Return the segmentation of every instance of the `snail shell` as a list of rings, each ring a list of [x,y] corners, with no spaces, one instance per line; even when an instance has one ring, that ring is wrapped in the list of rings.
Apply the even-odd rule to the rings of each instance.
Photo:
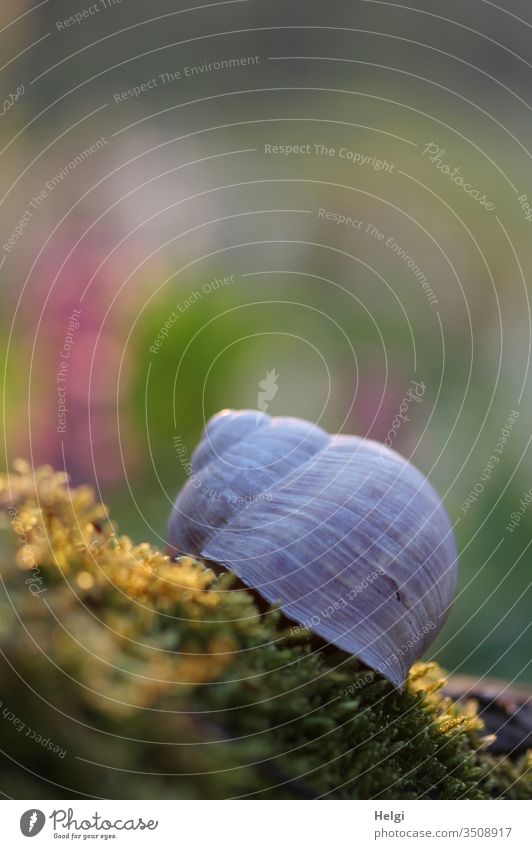
[[[443,625],[455,592],[457,557],[451,525],[439,497],[421,473],[395,452],[374,441],[346,435],[330,435],[314,424],[296,418],[272,417],[262,412],[226,410],[212,417],[191,460],[191,475],[175,501],[169,525],[169,542],[175,554],[187,554],[214,561],[234,573],[271,604],[278,604],[286,616],[348,653],[353,654],[401,688],[411,664],[421,656]]]

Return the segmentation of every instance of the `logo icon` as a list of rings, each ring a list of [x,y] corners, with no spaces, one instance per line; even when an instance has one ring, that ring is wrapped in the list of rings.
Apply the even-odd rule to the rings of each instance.
[[[274,368],[270,371],[267,371],[265,379],[259,382],[258,386],[261,391],[259,391],[257,401],[257,406],[260,411],[264,412],[268,409],[269,403],[274,398],[278,391],[277,380],[279,376]]]
[[[46,820],[45,814],[40,809],[29,809],[23,813],[20,819],[20,829],[23,835],[27,837],[32,837],[36,835],[41,831],[45,824]]]

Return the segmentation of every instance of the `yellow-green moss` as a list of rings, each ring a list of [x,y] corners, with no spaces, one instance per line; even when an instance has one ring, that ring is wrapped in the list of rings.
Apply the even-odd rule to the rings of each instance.
[[[177,565],[148,544],[137,545],[117,533],[89,487],[70,488],[65,477],[46,467],[35,471],[20,461],[11,474],[0,479],[0,627],[1,745],[5,752],[0,769],[0,785],[16,798],[90,796],[129,798],[221,798],[239,796],[299,798],[320,796],[342,798],[531,798],[530,758],[514,763],[494,758],[486,752],[481,723],[470,706],[466,711],[440,695],[443,674],[433,664],[416,664],[403,694],[346,655],[313,650],[310,638],[283,633],[275,610],[260,616],[249,592],[231,590],[231,577],[216,578],[202,563],[184,558]],[[48,738],[60,752],[42,745]]]

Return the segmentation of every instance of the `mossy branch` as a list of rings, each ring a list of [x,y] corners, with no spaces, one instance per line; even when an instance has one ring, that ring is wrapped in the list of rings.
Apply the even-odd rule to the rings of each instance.
[[[22,461],[0,481],[1,572],[0,627],[2,710],[0,729],[5,756],[0,772],[13,797],[28,798],[91,796],[117,798],[223,798],[241,796],[288,798],[317,797],[475,799],[532,797],[531,757],[513,761],[490,756],[482,724],[471,704],[462,708],[440,693],[444,676],[434,664],[416,664],[402,693],[351,657],[317,649],[308,632],[287,633],[275,609],[260,615],[250,592],[232,589],[230,576],[216,577],[203,563],[185,558],[176,563],[148,544],[137,545],[118,533],[88,487],[70,488],[66,477],[47,467],[34,472]]]

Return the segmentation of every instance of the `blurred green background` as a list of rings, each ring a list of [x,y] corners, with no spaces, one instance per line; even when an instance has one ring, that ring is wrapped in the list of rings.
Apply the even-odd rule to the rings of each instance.
[[[188,10],[184,3],[125,1],[61,29],[63,21],[85,6],[53,1],[1,9],[0,37],[7,64],[1,72],[5,96],[23,86],[24,92],[1,117],[3,296],[0,330],[5,358],[5,464],[18,455],[66,468],[75,482],[92,481],[125,533],[163,545],[171,502],[187,473],[174,445],[178,436],[191,455],[206,418],[224,407],[257,407],[258,385],[272,368],[280,376],[270,414],[304,416],[329,429],[385,439],[413,379],[425,383],[426,392],[397,433],[393,445],[427,474],[442,496],[455,526],[460,554],[460,586],[452,613],[432,653],[448,670],[530,681],[530,508],[512,531],[507,528],[530,486],[530,317],[527,285],[532,256],[531,228],[518,197],[531,193],[530,27],[524,2],[503,10],[490,3],[428,3],[416,8],[369,2],[222,3]],[[66,433],[57,432],[57,377],[71,310],[81,310],[68,362]],[[259,62],[187,75],[185,68],[257,55]],[[454,168],[495,207],[490,211],[449,178]],[[311,154],[268,154],[266,145],[310,145]],[[391,164],[389,169],[351,163],[341,149]],[[506,425],[508,434],[493,473],[482,476]],[[361,221],[360,228],[326,219],[321,210]],[[7,241],[29,208],[31,214],[14,246]],[[155,79],[158,83],[120,101],[116,95]],[[103,136],[102,147],[76,164],[75,157]],[[445,152],[433,162],[424,151],[430,143]],[[479,484],[483,490],[467,509],[462,506]],[[422,274],[436,299],[431,304],[418,275]],[[314,144],[334,148],[334,155],[316,154]],[[156,346],[155,341],[174,312],[177,317]],[[180,78],[163,85],[160,75],[180,72]]]

